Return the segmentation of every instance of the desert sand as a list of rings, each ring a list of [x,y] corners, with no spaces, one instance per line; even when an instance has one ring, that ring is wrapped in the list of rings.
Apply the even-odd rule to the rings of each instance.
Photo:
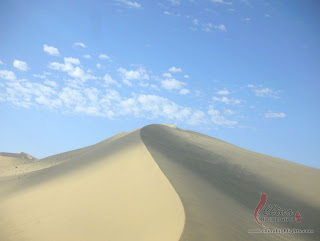
[[[0,240],[7,241],[25,240],[40,241],[87,241],[91,240],[134,241],[145,241],[258,240],[320,240],[320,196],[319,192],[320,170],[273,157],[249,151],[220,140],[194,132],[180,129],[172,125],[150,125],[127,133],[121,133],[97,144],[83,148],[40,159],[4,154],[0,156]],[[254,219],[253,214],[262,193],[268,194],[268,203],[272,203],[284,208],[300,211],[302,219],[301,223],[265,223],[267,227],[310,229],[314,229],[315,234],[251,234],[247,230],[261,228]]]

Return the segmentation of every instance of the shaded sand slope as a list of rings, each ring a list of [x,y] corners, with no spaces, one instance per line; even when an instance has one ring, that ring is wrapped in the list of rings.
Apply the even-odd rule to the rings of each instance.
[[[0,240],[43,241],[86,241],[90,240],[117,241],[144,241],[156,240],[161,241],[176,241],[180,238],[185,220],[183,206],[177,194],[167,179],[163,174],[144,145],[140,138],[140,130],[127,134],[123,133],[93,146],[53,156],[43,161],[60,163],[50,167],[26,173],[19,179],[17,175],[0,181]]]
[[[248,151],[220,140],[197,133],[163,125],[150,125],[141,129],[141,138],[150,152],[179,195],[185,208],[186,221],[181,241],[244,240],[320,240],[319,232],[320,224],[320,196],[319,192],[320,170],[293,163],[288,161]],[[299,223],[272,224],[264,222],[265,226],[279,228],[283,227],[292,228],[315,228],[316,234],[296,234],[292,235],[266,234],[248,234],[248,229],[257,229],[261,227],[253,219],[253,212],[260,200],[260,193],[265,193],[269,196],[267,203],[277,205],[283,208],[300,212],[303,220]]]

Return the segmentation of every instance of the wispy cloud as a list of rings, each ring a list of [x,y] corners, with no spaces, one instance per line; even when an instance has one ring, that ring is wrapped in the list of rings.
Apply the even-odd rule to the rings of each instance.
[[[228,95],[231,93],[226,89],[222,90],[217,91],[217,94],[220,95]]]
[[[255,86],[256,85],[249,84],[248,87],[249,88],[254,92],[256,96],[261,97],[268,97],[277,99],[280,97],[278,96],[280,92],[279,90],[274,90],[270,88],[263,88]]]
[[[33,77],[41,79],[45,79],[43,80],[47,79],[47,76],[51,74],[49,72],[45,72],[42,74],[33,74]]]
[[[76,42],[72,45],[75,47],[79,47],[86,48],[87,47],[84,43],[80,42]]]
[[[168,15],[173,15],[173,13],[166,10],[166,11],[163,12],[163,14]]]
[[[37,104],[41,105],[45,105],[48,109],[54,108],[60,105],[61,101],[52,96],[56,93],[54,89],[44,84],[33,82],[24,79],[20,80],[11,81],[6,83],[6,90],[5,94],[2,98],[7,101],[17,106],[28,108]]]
[[[225,104],[236,104],[236,105],[241,103],[241,100],[232,98],[229,98],[224,96],[222,97],[213,97],[212,100],[217,102],[221,102]]]
[[[4,65],[4,62],[0,60],[0,65]]]
[[[182,69],[174,66],[173,66],[169,68],[168,71],[174,73],[182,72]]]
[[[0,70],[0,79],[9,80],[15,80],[16,78],[16,76],[14,72],[6,70]]]
[[[142,8],[142,5],[139,3],[135,1],[123,0],[115,0],[121,3],[130,8],[133,8],[138,9]]]
[[[60,54],[58,49],[52,46],[49,46],[45,44],[43,46],[43,51],[49,54],[50,55],[55,56],[59,56]]]
[[[286,116],[286,114],[282,112],[278,113],[273,112],[269,111],[270,112],[265,113],[265,118],[285,118]]]
[[[90,79],[96,79],[96,77],[86,72],[79,66],[80,64],[80,60],[76,58],[68,57],[69,58],[64,58],[64,63],[53,62],[49,63],[48,68],[55,70],[61,71],[63,72],[67,72],[69,76],[73,77],[74,79],[83,81],[84,82]]]
[[[121,77],[122,77],[123,83],[124,83],[129,86],[132,86],[132,84],[131,80],[149,80],[149,76],[146,71],[145,68],[141,67],[135,70],[128,70],[122,67],[119,67],[117,71],[119,72]]]
[[[109,74],[105,74],[104,78],[103,76],[104,84],[108,86],[111,85],[115,85],[119,87],[121,86],[116,80],[112,78]]]
[[[218,24],[220,25],[215,25],[214,28],[221,31],[226,32],[227,30],[224,24]]]
[[[91,55],[87,54],[82,56],[84,57],[82,58],[91,59]]]
[[[215,3],[228,5],[232,5],[232,2],[230,2],[222,0],[211,0],[211,2]]]
[[[161,87],[165,89],[170,90],[178,89],[178,90],[183,88],[184,85],[186,85],[186,83],[179,81],[173,78],[171,79],[166,79],[161,81]]]
[[[192,20],[192,22],[194,25],[198,25],[199,24],[199,20],[195,18],[195,19]]]
[[[98,57],[103,60],[110,60],[110,57],[108,55],[104,54],[100,54]]]
[[[13,66],[18,69],[22,71],[27,71],[29,69],[27,63],[23,61],[19,60],[14,60],[13,62]]]
[[[167,73],[167,72],[162,75],[167,78],[172,78],[172,74],[171,73]]]
[[[180,5],[181,3],[181,1],[179,0],[166,0],[168,1],[172,4],[170,5]]]
[[[208,32],[213,32],[214,29],[217,30],[224,32],[228,31],[227,30],[224,24],[215,25],[211,23],[209,23],[205,25],[203,29],[203,31]]]
[[[163,119],[186,123],[194,125],[203,124],[231,127],[238,125],[236,118],[240,118],[241,109],[237,109],[237,115],[231,108],[246,102],[242,99],[232,98],[228,89],[216,89],[216,96],[207,98],[204,91],[202,95],[199,90],[192,90],[193,86],[189,88],[187,82],[180,81],[176,75],[185,80],[189,78],[179,67],[173,66],[160,76],[140,65],[132,65],[128,68],[114,68],[118,65],[109,64],[111,68],[102,68],[103,59],[110,59],[107,55],[102,54],[95,57],[95,62],[82,60],[71,57],[64,57],[62,61],[48,63],[48,68],[53,71],[30,75],[38,79],[34,81],[27,78],[18,79],[24,72],[19,72],[18,78],[11,70],[0,70],[0,95],[0,101],[5,101],[24,108],[35,107],[43,107],[49,109],[61,110],[63,112],[81,113],[89,115],[103,116],[111,119],[126,116],[141,118]],[[270,89],[248,84],[248,88],[260,97],[269,96],[279,92]],[[196,100],[205,99],[208,107],[190,108],[191,104],[180,104],[189,102],[185,101],[196,96],[202,96]],[[277,113],[269,111],[263,117],[268,118],[286,118],[286,113]],[[91,68],[95,66],[101,70],[86,68],[81,61],[89,63]],[[17,65],[21,70],[21,62],[25,63],[21,59]],[[174,101],[167,96],[174,96]],[[26,72],[24,76],[30,76]],[[124,85],[133,86],[129,88]]]
[[[220,112],[219,110],[213,109],[215,108],[211,105],[209,108],[208,113],[211,119],[211,120],[214,124],[223,126],[232,127],[236,125],[237,123],[237,121],[231,120],[226,119]]]
[[[190,90],[185,88],[181,89],[179,92],[179,94],[184,95],[191,93],[190,92]]]

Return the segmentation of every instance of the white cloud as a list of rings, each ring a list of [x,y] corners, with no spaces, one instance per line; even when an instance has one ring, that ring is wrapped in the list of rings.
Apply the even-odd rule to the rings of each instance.
[[[182,69],[180,68],[178,68],[174,66],[173,66],[168,69],[169,71],[170,72],[175,73],[182,72]]]
[[[190,78],[189,75],[185,74],[184,77],[184,78],[189,79]]]
[[[45,84],[55,88],[58,86],[56,82],[55,81],[45,80],[44,83]]]
[[[212,32],[212,30],[214,27],[215,26],[211,23],[208,23],[208,25],[207,23],[203,29],[203,31],[208,32]]]
[[[28,66],[26,62],[19,60],[14,60],[13,65],[14,67],[22,71],[26,71],[28,70]]]
[[[274,90],[270,88],[263,88],[255,86],[255,85],[250,84],[246,86],[251,89],[255,94],[256,96],[261,97],[268,97],[277,99],[281,98],[277,95],[282,91],[276,90]]]
[[[212,122],[217,125],[222,126],[226,126],[231,127],[237,124],[237,121],[234,121],[226,119],[224,116],[222,116],[219,110],[213,109],[215,108],[211,105],[209,108],[208,113],[210,117]]]
[[[190,92],[190,90],[184,88],[180,90],[179,93],[179,94],[184,95],[191,93]]]
[[[192,23],[195,25],[198,25],[199,24],[199,20],[197,19],[193,19]]]
[[[101,59],[106,60],[110,60],[110,57],[108,55],[104,54],[100,54],[99,57]]]
[[[48,68],[68,73],[68,75],[76,79],[80,80],[84,82],[90,79],[96,79],[96,77],[86,72],[81,68],[77,65],[80,65],[80,60],[76,58],[68,57],[70,58],[64,58],[64,63],[53,62],[49,63]]]
[[[207,23],[203,29],[203,31],[207,32],[211,32],[215,29],[221,31],[226,32],[227,30],[224,24],[217,25],[211,24],[213,23],[208,23],[208,25]]]
[[[82,56],[87,59],[91,59],[91,55],[87,54]]]
[[[228,98],[224,96],[222,97],[213,97],[212,100],[219,102],[221,102],[227,104],[239,104],[242,102],[240,101],[241,100]]]
[[[164,73],[163,76],[167,78],[172,78],[172,74],[170,73]]]
[[[229,109],[225,109],[224,112],[225,114],[229,115],[233,115],[236,113],[234,111]]]
[[[17,80],[13,82],[8,82],[6,88],[5,97],[4,95],[5,100],[17,106],[28,108],[37,104],[44,105],[50,109],[55,107],[59,105],[59,101],[53,96],[57,93],[51,87],[44,85],[40,83],[32,82],[24,79],[21,80]]]
[[[96,65],[97,69],[101,69],[101,67],[102,67],[100,63],[97,63]]]
[[[108,118],[120,118],[124,116],[163,120],[167,122],[179,122],[194,125],[208,124],[212,123],[221,126],[234,126],[237,122],[228,120],[221,115],[220,112],[210,107],[207,114],[201,110],[177,104],[173,101],[161,96],[148,94],[137,94],[133,93],[129,96],[122,96],[115,90],[111,89],[112,85],[120,85],[108,73],[100,80],[104,80],[97,87],[89,86],[85,83],[73,86],[64,81],[60,88],[55,81],[46,80],[43,84],[26,80],[19,80],[12,82],[5,83],[4,93],[1,97],[0,100],[9,102],[17,106],[27,108],[35,106],[51,109],[56,109],[73,113],[82,113],[88,115],[102,116]],[[79,63],[74,59],[69,59],[64,63]],[[181,94],[186,94],[189,90],[181,88]]]
[[[64,87],[60,93],[59,92],[59,97],[67,107],[70,107],[72,105],[81,105],[85,103],[85,99],[84,99],[82,91],[79,89],[75,89],[68,87]]]
[[[0,65],[3,65],[4,63],[4,62],[0,60]]]
[[[11,71],[5,70],[0,70],[0,79],[11,80],[15,80],[16,78],[15,73]]]
[[[33,77],[42,79],[46,79],[47,78],[45,74],[33,74]]]
[[[87,47],[84,43],[80,42],[75,42],[73,45],[73,46],[78,47],[86,48]]]
[[[141,4],[135,1],[123,0],[117,0],[117,1],[122,3],[126,5],[128,7],[137,9],[142,8]]]
[[[286,114],[282,112],[281,113],[277,113],[269,111],[270,112],[265,113],[265,118],[285,118],[286,116]]]
[[[256,96],[261,97],[266,97],[277,98],[275,99],[279,98],[278,95],[279,91],[276,91],[269,88],[263,88],[259,89],[256,89],[252,90],[254,91]]]
[[[55,56],[59,56],[60,54],[58,49],[52,46],[49,46],[45,44],[43,46],[43,51],[49,54],[50,55]]]
[[[228,2],[223,0],[211,0],[211,2],[216,3],[228,5],[232,5],[232,2]]]
[[[120,75],[122,78],[123,83],[129,86],[132,86],[132,84],[131,80],[138,80],[140,81],[145,80],[149,80],[149,77],[145,69],[141,67],[135,70],[126,70],[125,68],[119,67],[117,71],[121,74]]]
[[[110,85],[117,85],[119,88],[120,86],[121,85],[108,74],[104,74],[106,75],[103,77],[104,82],[107,86]]]
[[[167,11],[162,12],[166,15],[173,15],[173,13],[168,11]]]
[[[180,89],[183,88],[184,85],[186,85],[186,83],[179,81],[175,79],[166,79],[161,81],[161,87],[168,90]]]
[[[104,54],[100,54],[99,56],[99,60],[100,59],[111,61],[111,59],[108,55]]]
[[[222,31],[226,32],[227,30],[224,24],[219,24],[221,25],[215,25],[214,28],[219,30]]]
[[[80,65],[80,60],[77,58],[69,57],[65,57],[67,58],[64,58],[65,63],[77,65]]]
[[[206,124],[208,123],[208,119],[206,115],[203,111],[197,110],[195,110],[188,119],[187,122],[188,124],[193,125],[197,125]]]
[[[129,86],[133,86],[133,85],[131,81],[127,79],[123,79],[123,81],[122,81],[125,85]]]
[[[220,95],[228,95],[231,93],[226,89],[222,90],[217,91],[217,94]]]

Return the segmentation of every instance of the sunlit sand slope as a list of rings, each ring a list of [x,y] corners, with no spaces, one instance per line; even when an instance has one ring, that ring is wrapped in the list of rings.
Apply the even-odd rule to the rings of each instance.
[[[5,178],[0,181],[0,240],[7,241],[52,241],[100,241],[152,241],[178,241],[183,230],[185,219],[184,210],[179,197],[146,148],[140,138],[140,130],[127,134],[123,133],[93,146],[57,155],[47,158],[42,161],[56,164],[49,167],[36,170],[31,167],[31,171],[26,170],[18,175],[10,174],[10,178]]]
[[[243,240],[320,240],[319,232],[320,224],[320,170],[293,163],[288,161],[252,152],[211,137],[190,131],[186,131],[173,127],[162,125],[151,125],[141,129],[141,137],[146,146],[179,195],[185,208],[186,221],[181,241]],[[268,197],[267,203],[277,205],[284,209],[290,209],[300,212],[302,219],[300,223],[295,222],[289,223],[264,223],[267,227],[313,229],[318,233],[312,234],[249,234],[247,230],[261,228],[253,218],[254,211],[260,200],[260,193],[266,193]]]

